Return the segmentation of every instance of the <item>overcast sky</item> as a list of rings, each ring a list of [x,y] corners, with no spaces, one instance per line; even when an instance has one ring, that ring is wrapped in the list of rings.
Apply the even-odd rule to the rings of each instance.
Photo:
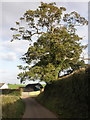
[[[17,84],[21,82],[18,80],[17,79],[17,75],[20,71],[18,70],[17,65],[24,64],[20,59],[25,52],[26,52],[29,45],[29,42],[27,41],[18,41],[10,42],[10,41],[12,38],[12,31],[11,33],[10,28],[15,26],[15,22],[19,20],[20,17],[24,14],[26,10],[32,9],[33,10],[37,8],[40,3],[41,2],[25,2],[29,0],[18,0],[19,2],[10,2],[10,0],[2,0],[2,2],[0,2],[0,10],[2,6],[2,10],[0,14],[0,18],[2,18],[2,24],[0,20],[0,25],[2,25],[2,33],[0,37],[0,71],[0,82],[13,83],[13,84],[17,83]],[[58,7],[62,6],[66,7],[67,11],[67,12],[76,11],[82,16],[88,19],[88,0],[83,0],[87,2],[70,2],[67,0],[56,0],[54,1],[58,1],[57,5]],[[83,37],[84,37],[82,44],[87,44],[88,42],[88,28],[86,27],[81,28],[83,29],[78,29],[78,34]],[[85,56],[87,57],[87,52],[85,52]],[[0,29],[0,34],[1,32],[1,27]],[[20,2],[21,1],[26,1],[24,2]],[[64,2],[62,3],[61,1],[62,1]],[[44,0],[47,1],[49,0]]]

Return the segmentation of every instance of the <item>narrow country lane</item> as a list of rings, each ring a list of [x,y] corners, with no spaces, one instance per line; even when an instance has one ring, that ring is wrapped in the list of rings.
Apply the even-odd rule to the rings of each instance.
[[[25,104],[25,114],[24,112],[23,118],[54,118],[55,119],[56,117],[56,120],[58,120],[57,117],[50,111],[37,102],[34,98],[27,97],[25,98],[21,98],[24,100]]]

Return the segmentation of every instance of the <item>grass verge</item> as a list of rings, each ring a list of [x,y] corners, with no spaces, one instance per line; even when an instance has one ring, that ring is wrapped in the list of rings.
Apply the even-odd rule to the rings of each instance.
[[[25,106],[22,100],[19,96],[18,96],[4,95],[0,96],[2,97],[2,117],[3,119],[12,118],[13,119],[14,118],[18,120],[21,120],[22,116],[24,112]]]

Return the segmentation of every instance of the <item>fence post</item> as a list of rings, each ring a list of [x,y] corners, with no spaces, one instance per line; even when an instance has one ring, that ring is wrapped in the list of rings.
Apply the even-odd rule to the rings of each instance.
[[[22,96],[23,89],[24,88],[20,88],[20,93]]]

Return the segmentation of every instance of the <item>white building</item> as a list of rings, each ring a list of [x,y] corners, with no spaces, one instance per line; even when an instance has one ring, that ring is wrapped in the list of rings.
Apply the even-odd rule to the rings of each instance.
[[[9,86],[5,83],[0,83],[0,89],[9,89]]]

